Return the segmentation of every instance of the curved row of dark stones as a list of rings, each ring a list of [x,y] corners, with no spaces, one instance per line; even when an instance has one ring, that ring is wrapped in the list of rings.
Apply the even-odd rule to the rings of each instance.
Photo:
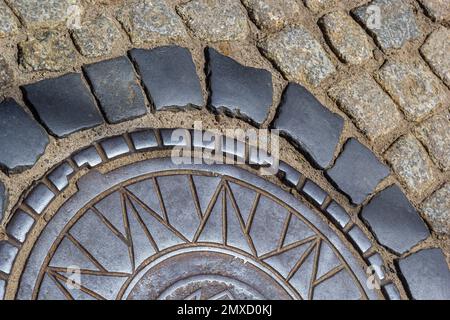
[[[19,172],[34,165],[44,152],[49,141],[46,131],[59,139],[81,130],[94,127],[105,122],[116,123],[136,118],[147,113],[144,93],[150,101],[154,112],[173,109],[201,108],[205,105],[198,76],[189,50],[176,46],[168,46],[151,49],[132,49],[128,56],[100,62],[83,67],[84,74],[73,73],[23,86],[24,99],[37,122],[19,105],[10,98],[0,104],[0,166],[7,173]],[[291,82],[286,88],[271,128],[280,130],[311,162],[316,168],[324,170],[326,177],[356,205],[361,204],[390,173],[389,168],[379,160],[369,149],[353,138],[349,139],[333,165],[333,156],[338,145],[344,122],[340,116],[331,112],[303,87]],[[223,112],[243,119],[258,127],[265,121],[273,101],[272,77],[269,71],[244,66],[210,48],[206,48],[206,70],[210,95],[206,107],[215,112]],[[403,254],[429,236],[429,230],[419,215],[398,187],[394,184],[376,195],[362,210],[361,216],[381,244],[396,254]],[[403,275],[408,281],[413,298],[433,297],[450,298],[450,274],[441,251],[435,250],[432,255],[433,260],[423,262],[441,268],[430,273],[422,274],[426,268],[417,268],[414,275]],[[419,278],[426,279],[426,283],[438,286],[446,285],[447,290],[429,290],[411,285]],[[415,257],[422,257],[418,253],[403,259],[404,263]]]

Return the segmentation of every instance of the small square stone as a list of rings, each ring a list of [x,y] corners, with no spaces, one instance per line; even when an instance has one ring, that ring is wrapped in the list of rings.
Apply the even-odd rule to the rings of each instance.
[[[413,135],[409,134],[398,139],[390,148],[386,153],[385,156],[393,168],[394,172],[398,175],[399,179],[405,184],[408,190],[419,196],[432,184],[435,178],[435,172],[431,161],[425,149]]]
[[[74,65],[77,55],[75,48],[69,36],[65,34],[55,31],[40,31],[26,40],[26,41],[19,43],[19,58],[21,66],[28,71],[60,71],[71,68]]]
[[[281,30],[284,27],[290,23],[294,22],[300,16],[300,7],[295,0],[243,0],[243,4],[247,7],[251,17],[257,26],[261,28],[272,32]]]
[[[354,78],[344,80],[331,88],[328,92],[329,96],[336,101],[339,106],[354,120],[358,128],[364,132],[370,140],[374,140],[389,133],[393,130],[403,121],[403,117],[395,104],[372,77],[365,75]]]
[[[117,13],[117,18],[121,23],[130,36],[133,43],[137,45],[149,42],[157,42],[163,40],[179,40],[187,37],[187,32],[180,18],[165,0],[132,0],[124,3]]]
[[[201,108],[204,104],[201,86],[191,54],[188,49],[176,46],[163,46],[151,50],[141,49],[134,49],[130,51],[130,55],[141,77],[148,95],[155,107],[157,111],[169,109],[180,109],[188,107]]]
[[[103,123],[103,119],[95,104],[94,99],[82,79],[80,74],[72,73],[60,77],[51,79],[43,80],[39,82],[22,87],[26,98],[29,102],[36,113],[44,124],[53,134],[59,137],[64,137],[74,132],[93,127]]]
[[[423,46],[420,49],[421,54],[430,66],[433,71],[444,81],[447,86],[450,86],[450,60],[448,55],[450,51],[450,30],[444,27],[441,27],[433,32],[427,39]]]
[[[13,237],[22,243],[26,240],[27,235],[34,223],[34,219],[30,215],[20,210],[15,212],[12,218],[8,223],[6,229],[8,235]]]
[[[0,1],[0,38],[3,38],[9,36],[13,34],[17,31],[18,27],[18,23],[17,20],[12,12],[6,4],[2,1]]]
[[[407,119],[413,121],[419,121],[434,109],[439,107],[447,102],[447,96],[442,85],[436,76],[427,68],[418,62],[408,63],[397,61],[387,61],[380,69],[377,74],[376,78],[384,89],[389,93],[392,98],[401,108],[405,114]]]
[[[364,31],[349,15],[342,11],[336,11],[325,15],[321,18],[320,23],[324,31],[325,35],[333,50],[336,54],[343,62],[353,64],[359,64],[373,57],[372,52],[373,48],[366,33]]]
[[[415,16],[412,7],[404,0],[375,0],[354,10],[354,14],[359,21],[374,35],[375,39],[381,48],[385,50],[394,48],[396,49],[401,48],[406,42],[420,37],[420,31],[417,25]],[[379,11],[379,17],[377,15]]]
[[[263,52],[270,60],[274,61],[277,66],[285,76],[289,80],[303,84],[308,84],[313,86],[317,86],[326,78],[336,71],[335,67],[320,43],[305,28],[299,27],[288,28],[270,36],[259,44]]]
[[[117,123],[135,118],[146,114],[147,110],[142,90],[137,81],[132,64],[125,56],[113,59],[104,61],[89,65],[84,67],[87,76],[93,88],[93,91],[99,102],[101,108],[104,113],[107,120],[111,123]]]
[[[426,200],[424,202],[421,207],[422,211],[427,219],[430,223],[434,231],[444,234],[450,235],[450,183],[447,183],[439,189]]]
[[[120,33],[116,26],[112,21],[112,20],[103,15],[97,17],[94,19],[83,23],[80,29],[74,29],[73,34],[73,40],[79,51],[86,57],[98,57],[110,54],[113,46],[118,39],[120,39]]]
[[[294,83],[290,83],[284,92],[281,104],[278,110],[278,114],[273,124],[274,128],[281,130],[282,134],[286,135],[320,167],[325,168],[331,164],[344,126],[344,120],[338,115],[333,113],[326,108],[309,92],[303,87]]]
[[[317,13],[323,10],[331,8],[337,5],[337,0],[303,0],[306,7],[315,13]]]
[[[13,70],[10,66],[2,56],[0,56],[0,90],[2,90],[10,87],[13,85],[15,78],[15,74]]]
[[[79,0],[5,0],[12,8],[24,23],[28,27],[34,28],[51,27],[61,24],[67,21],[73,11],[71,9],[75,6],[81,10],[81,5]]]
[[[450,22],[450,1],[446,0],[419,0],[422,5],[425,9],[427,15],[431,17],[434,21],[441,22]]]
[[[437,165],[438,164],[443,170],[450,170],[450,114],[446,111],[445,113],[436,115],[423,122],[416,130],[416,135],[419,139],[426,147],[429,153]]]
[[[375,155],[370,150],[353,138],[351,138],[345,144],[343,152],[340,154],[333,167],[326,172],[328,176],[337,187],[350,197],[351,201],[355,204],[361,204],[375,189],[380,182],[388,176],[390,172],[388,167],[379,161]]]
[[[249,31],[247,19],[247,14],[238,0],[229,0],[225,3],[220,0],[193,0],[176,7],[177,11],[187,25],[199,39],[213,42],[224,41],[242,40],[246,38]]]

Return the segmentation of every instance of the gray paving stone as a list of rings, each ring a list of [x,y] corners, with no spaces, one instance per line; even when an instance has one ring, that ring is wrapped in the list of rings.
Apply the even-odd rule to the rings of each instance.
[[[3,300],[5,295],[6,287],[6,281],[2,280],[0,280],[0,299],[2,299]]]
[[[15,78],[15,74],[12,68],[11,67],[4,58],[4,57],[0,56],[0,90],[3,90],[12,86],[14,82]]]
[[[0,38],[3,38],[9,36],[13,34],[17,31],[18,27],[18,22],[14,15],[7,5],[2,1],[0,1]]]
[[[402,0],[393,1],[389,0],[374,0],[369,3],[360,7],[353,11],[356,18],[369,29],[374,36],[377,42],[382,49],[400,48],[408,41],[418,38],[420,35],[420,31],[416,21],[412,7],[406,1]],[[370,6],[375,6],[379,8],[381,16],[380,22],[380,26],[376,26],[372,25],[373,13]]]
[[[401,297],[396,286],[392,283],[390,283],[384,286],[384,290],[389,300],[401,300]]]
[[[287,182],[292,186],[296,187],[300,181],[302,175],[300,173],[290,166],[283,162],[279,162],[279,174],[281,174],[283,180]]]
[[[265,30],[272,31],[279,31],[287,25],[294,22],[299,18],[301,10],[299,4],[294,0],[244,0],[243,3],[246,7],[252,19],[258,27]]]
[[[419,196],[432,184],[436,176],[436,173],[432,162],[425,149],[420,143],[411,133],[398,139],[385,154],[385,157],[399,178],[406,186],[409,191]]]
[[[308,179],[302,189],[303,192],[312,199],[313,199],[313,201],[319,205],[322,205],[325,200],[327,196],[327,193],[315,183],[309,180]]]
[[[364,233],[358,226],[355,226],[350,229],[348,233],[351,238],[355,243],[361,251],[363,253],[367,252],[372,246],[371,242],[370,241]]]
[[[441,22],[445,22],[446,23],[450,22],[450,2],[443,0],[419,0],[419,1],[422,5],[424,8],[427,15],[433,19],[433,21]]]
[[[433,32],[427,39],[420,49],[421,54],[430,66],[433,71],[442,79],[447,86],[450,86],[450,59],[448,59],[448,53],[450,50],[450,30],[444,27],[441,27]]]
[[[209,88],[211,92],[210,101],[210,105],[217,111],[225,109],[225,111],[231,113],[236,116],[252,121],[259,125],[266,119],[270,108],[273,102],[273,96],[272,77],[270,72],[266,70],[247,67],[240,64],[234,60],[219,53],[212,48],[208,48],[207,51]]]
[[[8,197],[8,195],[5,187],[3,183],[0,180],[0,221],[3,219],[4,211],[6,208]]]
[[[12,99],[8,99],[0,103],[0,148],[2,151],[0,154],[0,165],[11,171],[18,171],[33,166],[44,152],[49,142],[48,137],[43,129]]]
[[[50,173],[47,177],[59,191],[62,191],[67,186],[69,182],[69,178],[72,173],[74,173],[74,169],[66,162],[64,162],[64,163],[60,165]]]
[[[328,92],[329,96],[354,120],[358,128],[364,132],[370,140],[374,140],[389,133],[402,123],[403,117],[395,104],[372,77],[364,75],[359,75],[354,78],[346,79],[331,87]]]
[[[213,42],[222,41],[226,41],[241,40],[245,39],[249,31],[246,13],[242,7],[240,1],[236,0],[228,0],[226,6],[221,0],[193,0],[177,6],[177,11],[187,25],[199,39]]]
[[[31,216],[20,210],[15,212],[12,218],[8,223],[6,229],[8,235],[13,237],[23,244],[26,238],[28,233],[34,224],[34,220]]]
[[[81,167],[87,165],[92,168],[96,166],[102,162],[102,160],[95,147],[89,147],[79,152],[73,156],[73,159],[78,167]]]
[[[221,151],[228,157],[236,157],[241,160],[245,160],[246,147],[245,142],[239,140],[233,137],[229,137],[225,136],[222,138]]]
[[[348,214],[340,205],[333,201],[332,201],[326,210],[328,214],[330,214],[333,219],[343,228],[347,225],[350,220],[350,218]]]
[[[182,129],[177,130],[169,129],[161,129],[160,132],[162,143],[164,147],[182,146],[189,147],[191,144],[191,140],[190,133],[188,130]]]
[[[427,199],[424,202],[421,207],[423,213],[432,226],[433,230],[439,233],[450,235],[450,183],[446,183]]]
[[[442,170],[450,170],[450,114],[446,111],[445,113],[436,115],[431,117],[416,128],[416,135],[420,141],[424,144],[435,163],[439,165]]]
[[[202,91],[196,69],[190,53],[188,49],[176,46],[164,46],[152,50],[136,49],[130,50],[130,55],[141,77],[148,95],[155,107],[157,111],[176,108],[195,107],[202,107],[204,103]]]
[[[350,138],[346,143],[343,151],[338,158],[335,164],[331,169],[327,170],[327,175],[337,186],[341,190],[350,197],[353,203],[358,204],[362,203],[366,197],[372,193],[380,182],[389,175],[389,168],[378,160],[376,156],[368,149],[354,138]]]
[[[303,0],[303,1],[307,8],[314,12],[314,13],[318,13],[320,11],[331,8],[337,4],[337,0]]]
[[[308,84],[313,86],[317,86],[326,78],[336,71],[335,67],[320,43],[315,39],[309,31],[299,26],[286,28],[279,32],[268,37],[258,44],[266,56],[274,62],[288,80],[302,84]]]
[[[48,27],[53,27],[57,25],[62,24],[67,20],[70,15],[71,11],[67,9],[72,5],[75,5],[81,8],[80,0],[6,0],[27,27],[35,28]]]
[[[162,41],[173,41],[183,39],[187,37],[187,33],[181,19],[169,5],[165,0],[133,0],[123,3],[117,14],[117,19],[120,21],[135,45],[141,45],[145,43],[154,43]]]
[[[131,139],[136,150],[143,150],[155,147],[159,146],[158,145],[155,134],[152,130],[143,130],[141,131],[135,132],[131,134]]]
[[[312,159],[315,164],[322,168],[328,167],[331,163],[343,129],[344,121],[339,115],[333,113],[326,108],[309,92],[303,87],[294,83],[290,83],[284,93],[281,104],[278,110],[278,114],[273,126],[292,139],[295,144]]]
[[[373,57],[373,47],[367,35],[364,31],[348,14],[343,11],[337,11],[324,15],[319,21],[320,25],[322,26],[325,36],[336,54],[343,62],[353,64],[359,64],[364,62]]]
[[[25,201],[26,204],[31,208],[38,214],[40,214],[44,211],[48,204],[52,201],[55,196],[55,194],[45,185],[41,183],[39,183],[27,197]]]
[[[378,253],[372,255],[368,258],[370,266],[371,266],[375,268],[375,273],[380,281],[384,281],[385,278],[384,265],[383,261],[381,257]]]
[[[77,57],[77,53],[73,44],[68,34],[57,31],[49,30],[44,30],[42,31],[38,31],[26,40],[19,43],[19,60],[21,67],[28,71],[62,71],[72,68]]]
[[[22,87],[26,98],[29,102],[33,109],[50,132],[59,137],[64,137],[72,133],[99,125],[103,122],[102,116],[96,107],[92,96],[83,81],[80,74],[71,73],[60,77],[45,80]]]
[[[89,21],[84,21],[80,28],[73,30],[73,39],[76,46],[81,53],[82,54],[87,57],[98,57],[111,54],[114,45],[121,37],[118,29],[110,18],[103,15],[101,15]]]
[[[0,271],[5,272],[3,273],[9,274],[10,272],[16,256],[18,252],[18,250],[16,247],[5,241],[0,241]]]
[[[424,249],[405,258],[399,261],[399,267],[401,272],[407,283],[408,288],[413,299],[420,300],[450,300],[450,272],[444,256],[440,249]]]
[[[447,95],[443,86],[435,75],[426,67],[422,64],[418,62],[407,63],[402,61],[388,60],[377,73],[377,79],[381,85],[389,94],[397,104],[401,107],[407,118],[412,121],[419,121],[435,109],[447,104]]]
[[[111,123],[117,123],[135,118],[146,114],[147,110],[142,90],[137,81],[132,64],[126,57],[120,57],[110,60],[108,60],[85,66],[84,70],[91,85],[92,85],[93,91],[106,118]]]
[[[129,147],[126,141],[122,136],[117,136],[119,137],[115,137],[107,139],[101,142],[102,149],[103,149],[108,159],[112,159],[124,154],[129,153],[130,151]]]
[[[430,236],[428,229],[418,213],[408,200],[399,187],[392,185],[375,196],[363,209],[361,214],[362,218],[366,221],[380,243],[385,246],[398,253],[402,254],[406,252],[423,240]]]

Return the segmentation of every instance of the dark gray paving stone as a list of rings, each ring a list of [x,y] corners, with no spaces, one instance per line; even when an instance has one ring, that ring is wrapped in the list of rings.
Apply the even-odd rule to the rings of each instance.
[[[156,147],[158,146],[158,142],[156,139],[155,133],[151,130],[145,130],[141,131],[135,132],[130,135],[134,146],[136,150],[142,150]]]
[[[74,171],[74,169],[66,162],[65,162],[52,171],[47,177],[55,186],[59,191],[62,191],[68,185],[69,181],[69,177]]]
[[[7,99],[0,104],[0,165],[10,171],[18,171],[33,166],[44,152],[49,142],[48,137],[44,130],[40,127],[38,123],[34,120],[12,99]]]
[[[283,162],[279,162],[279,171],[278,173],[281,178],[290,185],[294,187],[296,187],[300,181],[300,180],[302,176],[300,173],[290,166]]]
[[[191,107],[202,107],[204,104],[200,82],[190,53],[188,49],[176,46],[165,46],[156,48],[151,50],[141,49],[134,49],[130,51],[130,55],[143,81],[146,91],[154,105],[157,111],[167,109]]]
[[[26,204],[31,208],[38,214],[41,214],[47,206],[53,199],[55,196],[53,192],[45,185],[41,183],[39,183],[28,196],[25,201]]]
[[[0,241],[0,271],[6,273],[4,274],[9,274],[10,272],[16,256],[18,252],[18,250],[16,247],[5,241]]]
[[[425,224],[418,213],[410,203],[398,186],[394,185],[376,195],[362,211],[362,217],[369,225],[380,243],[398,253],[402,254],[406,252],[419,242],[427,238],[430,234]]]
[[[34,223],[34,219],[30,215],[20,210],[14,213],[12,219],[8,223],[6,230],[9,236],[13,237],[22,243],[25,241],[27,235]]]
[[[281,104],[278,110],[278,114],[273,126],[281,131],[282,134],[287,136],[317,165],[322,168],[328,167],[332,162],[336,148],[338,144],[344,124],[343,118],[338,115],[333,113],[326,108],[306,89],[298,84],[290,83],[284,92]]]
[[[390,283],[384,286],[385,295],[386,294],[388,299],[391,300],[401,300],[401,297],[396,286],[392,283]]]
[[[103,149],[108,159],[112,159],[119,156],[127,153],[130,152],[129,146],[128,145],[125,139],[121,136],[117,136],[117,137],[110,138],[101,142],[102,149]]]
[[[4,297],[6,288],[6,282],[4,280],[0,280],[0,299],[2,299],[3,301]]]
[[[0,180],[0,221],[2,220],[4,213],[5,207],[6,209],[7,199],[7,193],[5,188],[2,182]]]
[[[89,90],[81,78],[81,74],[74,73],[70,73],[63,76],[56,78],[44,80],[33,84],[27,85],[22,87],[26,98],[31,105],[33,110],[51,133],[59,137],[63,137],[80,130],[94,127],[103,123],[103,119],[95,104],[94,99]]]
[[[315,202],[320,205],[322,205],[325,200],[327,196],[327,193],[315,183],[309,180],[308,179],[303,187],[302,191]]]
[[[450,272],[444,256],[440,249],[425,249],[411,255],[399,261],[399,267],[401,272],[407,283],[411,295],[413,299],[422,300],[450,300]]]
[[[266,70],[247,67],[240,64],[234,60],[219,53],[211,48],[206,49],[207,63],[207,68],[210,92],[210,105],[215,110],[224,110],[227,112],[251,121],[257,124],[262,124],[267,117],[273,98],[272,76],[270,72]]]
[[[99,164],[103,162],[95,147],[89,147],[79,152],[73,156],[73,159],[77,166],[80,167],[86,165],[90,167],[94,167]]]
[[[330,214],[333,219],[343,228],[347,225],[350,220],[350,218],[348,214],[340,205],[333,201],[332,201],[326,210],[328,214]]]
[[[354,226],[348,233],[351,238],[362,252],[364,253],[368,251],[372,246],[371,242],[361,229],[357,226]]]
[[[132,63],[125,57],[121,57],[100,62],[86,66],[83,68],[92,87],[93,91],[108,122],[113,123],[117,123],[128,120],[133,119],[146,114],[147,110],[143,93],[139,85],[135,75]]]
[[[390,171],[387,166],[381,163],[371,151],[355,139],[351,138],[346,143],[343,151],[337,159],[335,164],[331,169],[327,170],[328,177],[336,184],[339,189],[349,196],[351,200],[354,204],[361,204],[367,196],[371,194],[379,183],[388,176]]]
[[[375,268],[375,272],[381,282],[382,281],[385,279],[384,267],[384,264],[382,259],[380,255],[377,253],[368,258],[370,265],[371,266]]]
[[[191,144],[191,136],[189,131],[185,129],[180,129],[176,130],[170,129],[161,129],[160,131],[162,142],[165,147],[180,146],[190,146]]]

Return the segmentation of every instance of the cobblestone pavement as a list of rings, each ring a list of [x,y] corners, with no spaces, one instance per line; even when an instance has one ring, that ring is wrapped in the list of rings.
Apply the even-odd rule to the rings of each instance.
[[[0,0],[0,299],[450,299],[450,98],[450,7],[445,1],[429,0],[282,0]],[[259,176],[263,162],[247,142],[226,140],[226,128],[267,128],[281,131],[280,167],[275,177]],[[205,151],[215,147],[244,162],[239,165],[172,164],[169,157],[173,148],[179,145]],[[202,121],[204,131],[217,130],[220,138],[199,143],[195,139],[171,140],[172,129],[186,128],[186,137],[195,137],[194,122]],[[69,280],[78,275],[81,285],[73,287]]]

